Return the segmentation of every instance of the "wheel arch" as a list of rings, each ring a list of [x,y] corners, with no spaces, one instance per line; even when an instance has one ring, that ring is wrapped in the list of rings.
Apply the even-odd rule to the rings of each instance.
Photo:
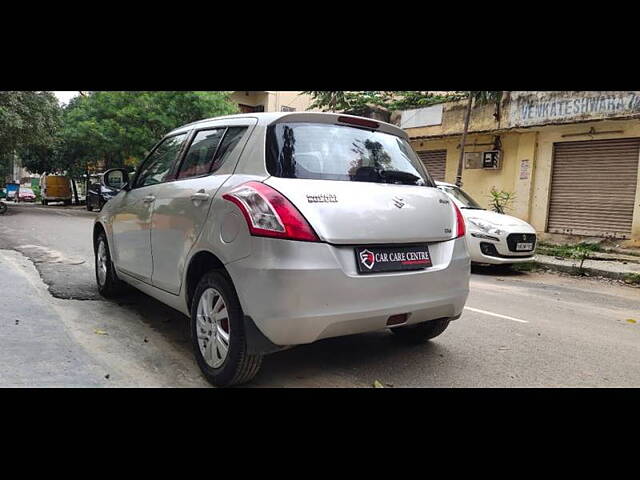
[[[191,309],[191,303],[198,283],[205,274],[214,269],[222,272],[233,282],[224,264],[217,255],[208,250],[201,250],[191,256],[187,269],[185,270],[184,285],[184,298],[186,303],[187,309]]]
[[[100,233],[105,233],[106,236],[107,234],[105,227],[98,221],[94,223],[92,239],[93,239],[93,243],[94,251],[95,252],[97,248],[97,240]],[[108,242],[108,237],[107,240]]]
[[[184,298],[188,311],[191,311],[193,297],[197,286],[202,276],[212,270],[217,270],[226,276],[237,296],[242,310],[242,300],[239,296],[234,282],[230,274],[219,257],[207,250],[201,250],[191,257],[186,273],[184,282],[185,288]],[[267,337],[263,333],[251,317],[244,315],[243,319],[248,352],[253,355],[261,355],[282,350],[285,347],[275,344]]]

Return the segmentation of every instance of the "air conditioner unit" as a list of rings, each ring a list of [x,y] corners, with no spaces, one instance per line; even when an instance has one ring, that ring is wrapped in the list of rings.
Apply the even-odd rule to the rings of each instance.
[[[482,153],[482,169],[495,170],[501,169],[501,150],[493,150],[491,151],[486,151]]]

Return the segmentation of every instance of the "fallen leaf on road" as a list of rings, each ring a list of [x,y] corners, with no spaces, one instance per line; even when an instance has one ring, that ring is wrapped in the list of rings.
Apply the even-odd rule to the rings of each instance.
[[[105,331],[101,330],[95,330],[94,333],[98,335],[107,335],[109,334]]]
[[[628,323],[635,324],[638,322],[636,320],[632,319],[628,319],[626,320]]]
[[[385,388],[384,385],[377,380],[376,379],[373,383],[373,387],[376,388]]]

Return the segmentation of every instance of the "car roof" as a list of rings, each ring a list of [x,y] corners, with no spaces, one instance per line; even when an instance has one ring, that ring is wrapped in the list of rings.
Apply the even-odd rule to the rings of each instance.
[[[275,122],[281,122],[287,119],[300,122],[336,123],[339,117],[344,117],[369,120],[374,121],[380,125],[378,131],[392,134],[408,140],[408,134],[403,130],[397,126],[388,123],[373,119],[340,113],[310,112],[285,112],[253,113],[239,114],[216,117],[205,119],[185,125],[171,131],[168,135],[176,134],[196,127],[206,127],[208,123],[214,123],[221,120],[246,119],[257,119],[257,125],[267,126]]]

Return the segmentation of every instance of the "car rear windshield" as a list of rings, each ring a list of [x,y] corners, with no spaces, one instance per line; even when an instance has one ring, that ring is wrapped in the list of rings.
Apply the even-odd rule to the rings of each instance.
[[[407,141],[394,135],[366,129],[339,125],[300,122],[302,123],[282,123],[271,125],[267,133],[266,157],[267,171],[274,176],[288,178],[368,182],[402,184],[424,186],[436,186]]]

